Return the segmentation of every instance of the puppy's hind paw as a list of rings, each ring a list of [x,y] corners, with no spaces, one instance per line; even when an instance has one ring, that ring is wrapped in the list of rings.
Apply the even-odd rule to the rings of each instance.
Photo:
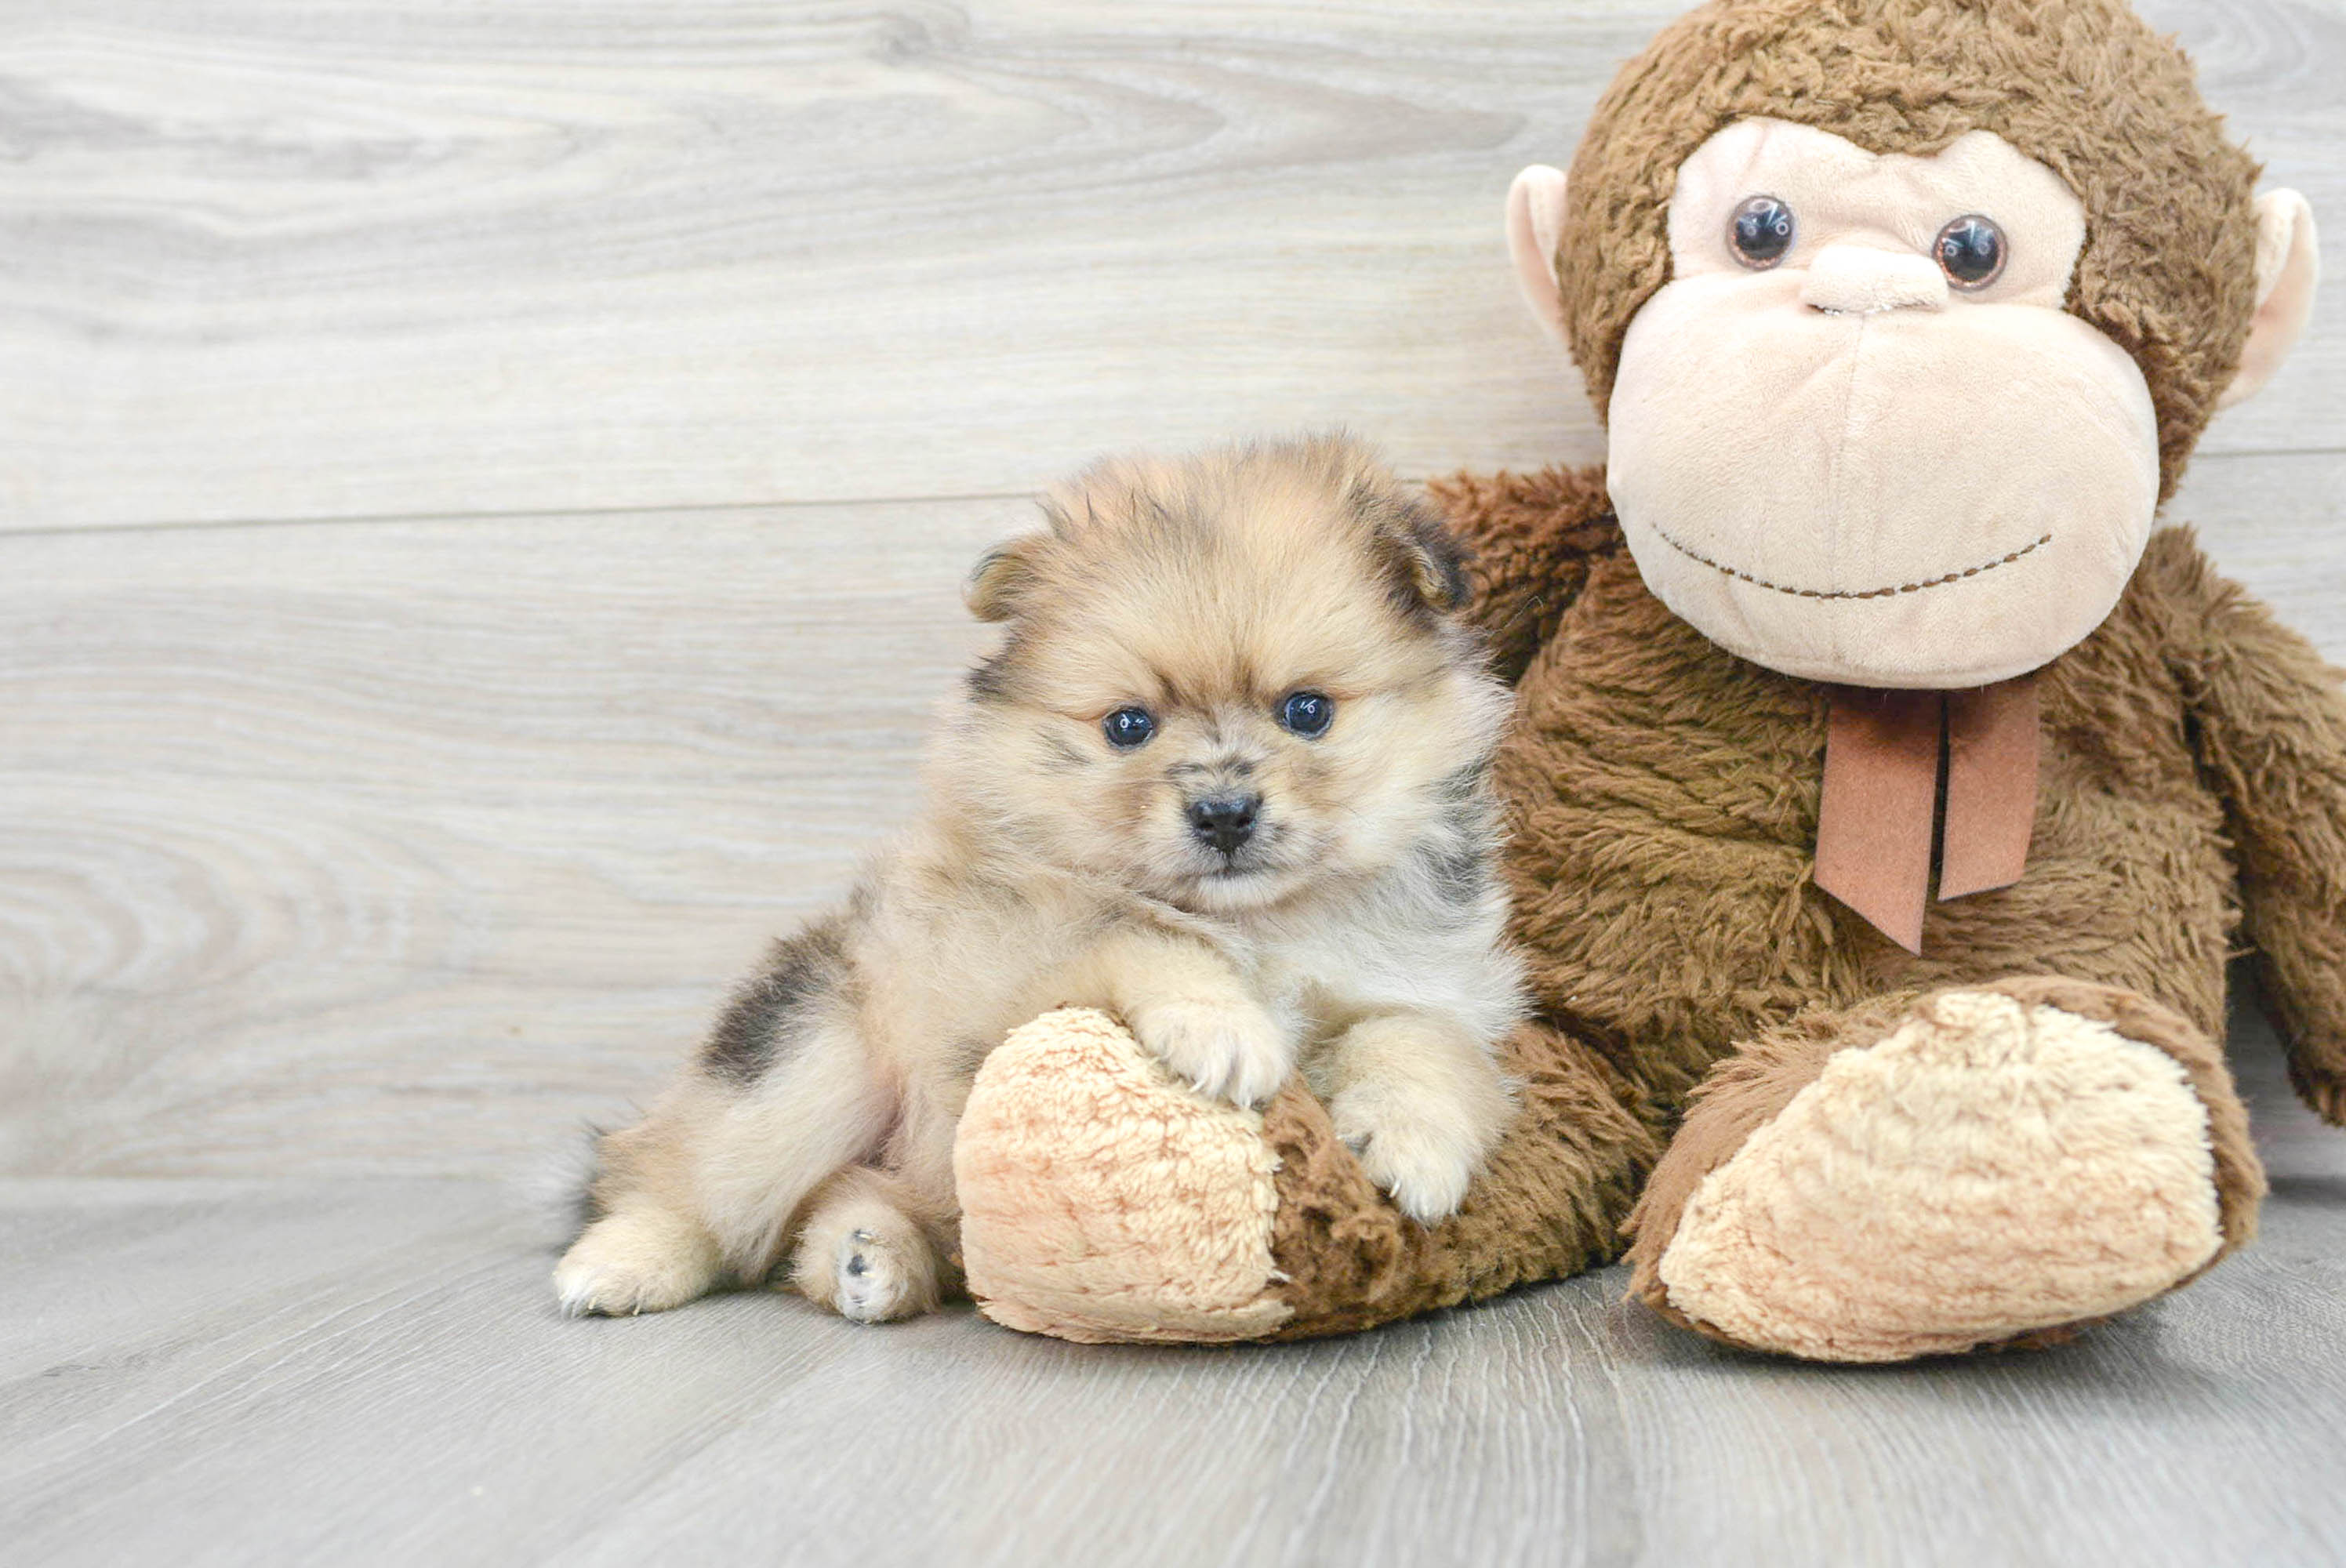
[[[1294,1068],[1294,1042],[1269,1013],[1252,1002],[1186,1001],[1158,1003],[1136,1013],[1129,1023],[1142,1045],[1202,1094],[1245,1106],[1260,1105],[1276,1093]]]
[[[880,1205],[859,1204],[860,1217],[833,1212],[817,1216],[801,1237],[789,1285],[817,1303],[826,1305],[853,1322],[876,1323],[898,1320],[934,1309],[941,1302],[942,1288],[937,1256],[915,1226]]]
[[[616,1214],[597,1221],[567,1250],[554,1271],[553,1283],[561,1308],[570,1316],[625,1316],[675,1308],[706,1294],[718,1279],[719,1261],[715,1242],[694,1227],[672,1217]]]
[[[902,1248],[890,1245],[871,1229],[858,1228],[848,1233],[836,1246],[834,1302],[841,1315],[859,1323],[878,1323],[915,1316],[937,1305],[933,1269],[925,1267],[926,1257],[908,1258]]]
[[[1329,1108],[1337,1135],[1354,1151],[1365,1173],[1406,1214],[1424,1224],[1446,1218],[1459,1208],[1490,1140],[1412,1111],[1396,1095],[1377,1085],[1362,1084],[1339,1095]]]

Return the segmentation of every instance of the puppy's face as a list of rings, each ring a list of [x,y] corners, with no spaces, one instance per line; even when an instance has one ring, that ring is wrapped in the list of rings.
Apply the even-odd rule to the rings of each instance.
[[[1053,531],[1013,542],[981,562],[969,597],[981,616],[1010,622],[1004,646],[971,676],[967,700],[951,730],[948,787],[1026,851],[1198,911],[1233,911],[1279,903],[1327,881],[1383,870],[1409,853],[1474,796],[1506,711],[1505,691],[1482,672],[1479,650],[1448,617],[1465,593],[1459,561],[1444,535],[1359,448],[1326,441],[1221,453],[1183,463],[1114,463],[1091,471],[1046,503]]]

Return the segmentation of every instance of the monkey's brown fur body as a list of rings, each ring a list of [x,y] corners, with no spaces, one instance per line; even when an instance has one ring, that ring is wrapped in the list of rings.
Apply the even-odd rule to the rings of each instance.
[[[1641,1193],[1637,1289],[1658,1301],[1651,1266],[1691,1187],[1843,1044],[1874,1035],[1919,994],[1955,984],[2010,982],[2024,993],[2066,991],[2181,1061],[2209,1112],[2228,1250],[2250,1236],[2263,1182],[2221,1054],[2226,957],[2245,931],[2287,1023],[2299,1087],[2333,1122],[2346,1104],[2346,723],[2331,673],[2308,645],[2211,569],[2186,531],[2157,535],[2117,615],[2044,673],[2044,781],[2028,877],[2013,888],[1932,907],[1922,958],[1905,953],[1808,882],[1825,735],[1823,690],[1722,654],[1651,598],[1604,520],[1601,474],[1586,471],[1456,484],[1444,491],[1457,527],[1479,545],[1479,601],[1520,659],[1517,729],[1498,761],[1502,793],[1513,802],[1515,927],[1544,1023],[1518,1033],[1509,1069],[1526,1082],[1526,1113],[1503,1143],[1466,1215],[1429,1230],[1382,1211],[1326,1133],[1324,1114],[1295,1090],[1273,1104],[1265,1132],[1281,1156],[1274,1247],[1294,1336],[1360,1328],[1610,1260]],[[1521,616],[1546,612],[1556,628],[1528,653]],[[1740,1071],[1710,1071],[1741,1045]]]
[[[1514,932],[1526,957],[1536,1016],[1508,1044],[1525,1109],[1454,1218],[1421,1227],[1382,1202],[1307,1090],[1290,1084],[1255,1127],[1204,1124],[1086,1023],[1076,1049],[1042,1019],[982,1074],[956,1156],[973,1290],[1000,1319],[1077,1339],[1297,1337],[1359,1329],[1631,1255],[1635,1293],[1673,1319],[1730,1341],[1820,1359],[1873,1360],[2053,1339],[2191,1279],[2250,1237],[2264,1184],[2221,1053],[2227,958],[2253,951],[2302,1095],[2329,1121],[2346,1119],[2346,702],[2315,651],[2212,569],[2188,531],[2147,529],[2219,400],[2254,389],[2304,321],[2314,266],[2301,198],[2254,195],[2255,168],[2198,99],[2188,61],[2116,0],[1715,0],[1668,27],[1601,99],[1570,177],[1530,169],[1510,202],[1511,240],[1535,311],[1560,327],[1609,426],[1619,505],[1598,469],[1451,481],[1435,490],[1475,558],[1474,606],[1518,706],[1494,775],[1510,813]],[[2071,546],[2097,540],[2060,431],[2021,453],[1962,440],[1998,393],[1991,321],[2042,346],[2027,392],[2057,412],[2067,354],[2087,354],[2143,414],[2073,433],[2137,454],[2142,508],[2109,535],[2110,594],[2028,665],[2040,707],[2033,830],[2016,883],[1928,906],[1917,953],[1894,943],[1815,884],[1832,688],[1771,667],[1756,608],[1849,629],[1832,647],[1862,661],[1867,626],[2012,630],[2023,572],[1907,570],[1943,522],[1991,535],[2003,504],[2040,504]],[[1884,386],[1806,468],[1838,487],[1845,455],[1907,486],[1871,512],[1862,488],[1810,517],[1784,484],[1753,484],[1752,557],[1723,565],[1675,542],[1665,505],[1737,507],[1704,437],[1657,417],[1689,376],[1745,374],[1749,362],[1667,334],[1768,311],[1765,344],[1851,379],[1863,342],[1882,343],[1873,374],[1930,362],[1962,373]],[[2001,306],[1933,257],[1931,233],[1983,196],[1939,157],[2000,142],[2004,168],[2053,173],[2077,223],[2066,292]],[[1802,146],[1864,168],[1857,186],[1810,183],[1817,229],[1789,267],[1744,252],[1726,213]],[[1831,679],[1928,690],[1974,650],[1917,645],[1921,657]],[[1953,464],[2025,476],[1962,516],[1930,484]],[[1848,606],[1918,591],[1969,611],[1936,622],[1853,619]],[[1805,548],[1804,578],[1765,580],[1774,540]],[[1719,609],[1698,593],[1713,567],[1756,587]],[[1613,396],[1634,319],[1643,401]],[[1114,1159],[1161,1175],[1110,1192],[1092,1173]],[[1897,360],[1898,345],[1957,344],[1943,361]],[[1636,563],[1656,532],[1679,554]]]

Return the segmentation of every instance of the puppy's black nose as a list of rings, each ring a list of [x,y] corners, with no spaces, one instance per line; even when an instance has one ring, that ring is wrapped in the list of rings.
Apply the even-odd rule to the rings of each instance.
[[[1225,855],[1231,853],[1247,841],[1253,832],[1261,799],[1259,794],[1208,798],[1194,801],[1188,807],[1188,817],[1197,837]]]

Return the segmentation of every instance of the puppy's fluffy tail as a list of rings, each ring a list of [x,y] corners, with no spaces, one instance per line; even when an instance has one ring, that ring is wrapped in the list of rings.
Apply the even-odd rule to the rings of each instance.
[[[566,1248],[600,1214],[590,1191],[600,1171],[598,1143],[612,1126],[584,1118],[560,1138],[526,1156],[505,1181],[508,1200],[523,1215],[533,1243],[555,1253]]]

